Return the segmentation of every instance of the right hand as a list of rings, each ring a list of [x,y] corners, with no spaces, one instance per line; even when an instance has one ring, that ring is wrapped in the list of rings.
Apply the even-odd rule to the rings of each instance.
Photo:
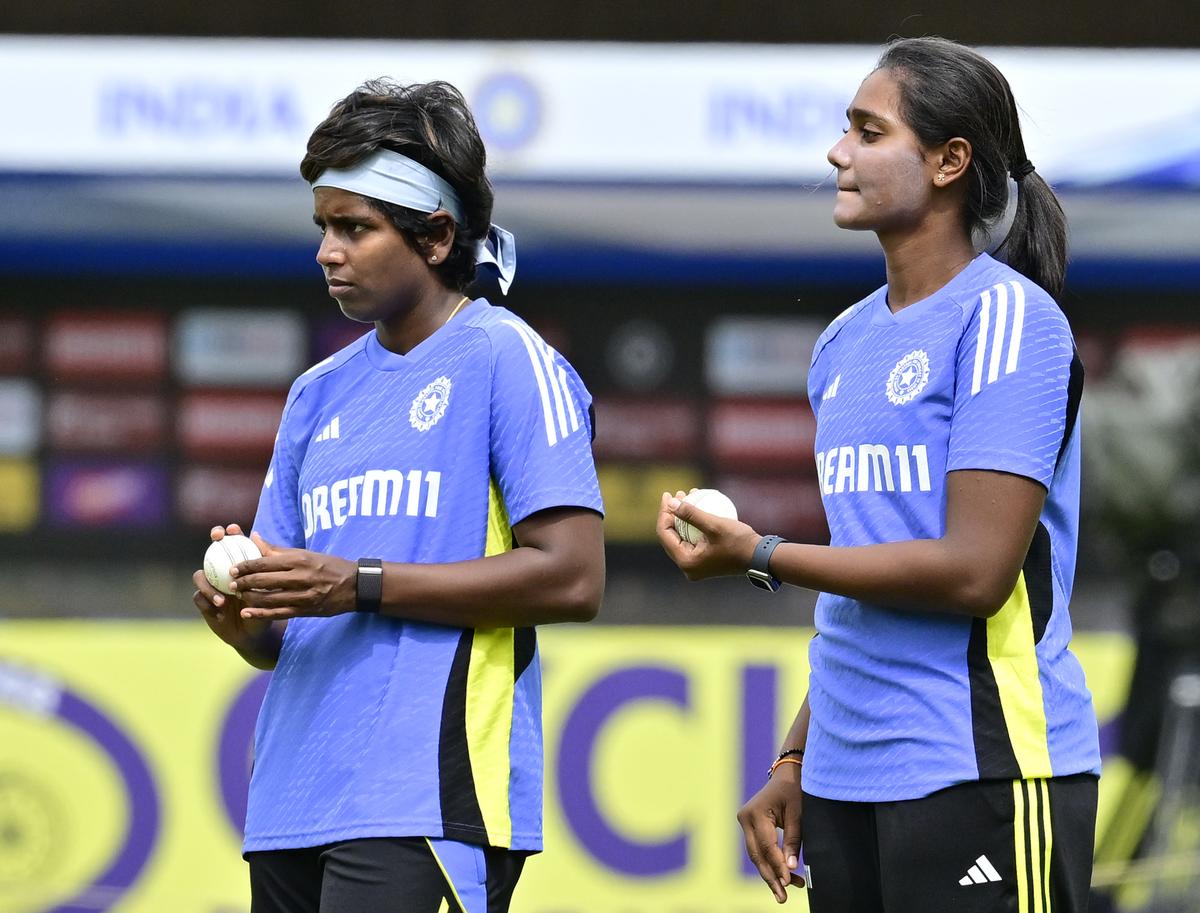
[[[786,886],[804,887],[804,879],[792,871],[797,867],[802,835],[802,795],[798,765],[781,765],[767,782],[738,812],[737,819],[743,830],[747,854],[779,903],[787,901]],[[781,851],[777,839],[777,829],[783,829],[784,841]]]
[[[270,627],[271,621],[262,619],[246,619],[241,616],[243,602],[239,597],[224,594],[214,588],[201,568],[193,574],[193,581],[196,587],[193,602],[213,632],[226,643],[238,650],[251,648]],[[242,535],[242,530],[238,524],[232,524],[226,527],[214,527],[210,533],[211,539],[216,542],[226,535]]]

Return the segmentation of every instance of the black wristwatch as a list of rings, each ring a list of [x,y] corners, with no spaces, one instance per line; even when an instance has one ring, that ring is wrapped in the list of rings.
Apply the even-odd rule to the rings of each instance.
[[[382,560],[373,558],[360,558],[357,563],[356,592],[356,612],[379,613],[381,607],[383,586]]]
[[[781,581],[770,573],[769,562],[775,548],[786,540],[776,535],[769,535],[761,538],[755,548],[746,576],[753,585],[771,592],[777,592],[781,587]]]

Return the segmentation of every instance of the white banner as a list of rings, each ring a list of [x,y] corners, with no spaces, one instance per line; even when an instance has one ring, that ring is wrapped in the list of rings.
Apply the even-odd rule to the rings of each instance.
[[[308,135],[335,101],[368,78],[385,75],[402,82],[448,79],[467,94],[488,144],[493,177],[504,180],[800,184],[821,182],[831,171],[824,154],[840,135],[848,102],[880,52],[878,47],[653,45],[55,38],[0,36],[0,105],[10,126],[0,137],[0,171],[24,173],[295,175]],[[1009,78],[1023,113],[1029,156],[1051,180],[1088,186],[1129,183],[1200,186],[1200,51],[995,49],[985,51]]]

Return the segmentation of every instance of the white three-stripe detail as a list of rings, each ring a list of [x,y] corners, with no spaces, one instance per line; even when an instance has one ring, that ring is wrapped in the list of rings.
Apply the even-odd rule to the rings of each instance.
[[[984,364],[988,365],[986,383],[993,383],[999,379],[1001,366],[1004,365],[1004,375],[1017,371],[1025,312],[1025,298],[1022,286],[1016,280],[996,285],[991,289],[981,292],[980,316],[971,389],[972,395],[978,394],[984,384]],[[1009,319],[1008,298],[1011,286],[1013,303],[1011,323]],[[996,305],[994,323],[992,317],[993,293]],[[1005,343],[1008,347],[1007,359],[1004,358]],[[989,340],[991,347],[989,360],[988,355]]]
[[[570,390],[565,370],[555,365],[553,350],[527,327],[515,321],[505,320],[520,336],[531,361],[541,398],[548,444],[553,447],[558,440],[579,429],[579,417]]]
[[[1013,289],[1014,301],[1013,328],[1005,373],[1010,374],[1016,372],[1022,336],[1025,307],[1025,298],[1023,288],[1017,281],[1010,282]]]

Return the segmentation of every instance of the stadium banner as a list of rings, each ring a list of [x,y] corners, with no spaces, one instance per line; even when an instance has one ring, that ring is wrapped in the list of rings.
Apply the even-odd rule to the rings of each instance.
[[[467,94],[487,144],[493,177],[501,180],[803,183],[823,180],[831,172],[824,155],[845,124],[845,109],[861,79],[873,68],[879,47],[508,43],[104,38],[0,37],[0,105],[21,128],[0,143],[0,171],[29,173],[267,175],[293,178],[309,132],[335,101],[368,78],[386,75],[403,82],[449,79]],[[1023,109],[1027,151],[1041,173],[1061,185],[1099,186],[1126,184],[1200,187],[1200,52],[1163,50],[994,49],[983,49],[1008,77]]]
[[[269,677],[248,668],[210,634],[201,622],[5,622],[0,640],[0,913],[62,913],[87,910],[120,913],[244,913],[248,908],[247,876],[239,852],[254,721]],[[546,852],[530,861],[516,894],[513,913],[751,913],[774,903],[745,860],[734,811],[759,785],[805,689],[810,630],[799,628],[566,627],[542,630],[546,733]],[[1120,635],[1089,634],[1075,640],[1103,722],[1111,721],[1124,697],[1132,659],[1132,644]]]

